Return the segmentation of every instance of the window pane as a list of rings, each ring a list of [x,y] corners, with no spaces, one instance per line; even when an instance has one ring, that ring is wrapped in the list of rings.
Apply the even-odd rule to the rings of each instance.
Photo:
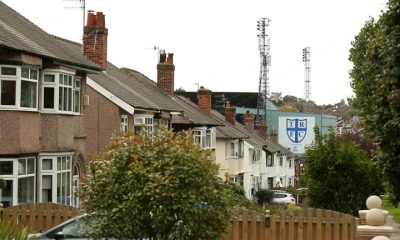
[[[11,161],[0,161],[0,175],[13,175],[13,162]]]
[[[68,156],[66,158],[66,168],[67,170],[71,169],[71,158],[72,157]]]
[[[67,88],[63,88],[64,91],[63,96],[63,105],[62,110],[66,111],[67,110],[68,100],[68,93],[67,89],[68,90]]]
[[[54,90],[53,86],[52,88],[45,87],[44,90],[44,108],[54,109]]]
[[[68,111],[72,111],[72,99],[73,101],[72,96],[72,89],[70,88],[66,89],[68,90]]]
[[[13,180],[6,180],[6,187],[2,189],[2,194],[1,203],[3,203],[3,207],[8,207],[12,205],[13,203],[13,190],[12,192],[13,186]]]
[[[74,112],[75,112],[79,113],[80,111],[80,92],[78,91],[74,91]]]
[[[63,78],[63,74],[59,74],[59,84],[64,84]]]
[[[70,205],[71,188],[71,176],[70,172],[67,172],[66,175],[66,202],[67,205]]]
[[[16,68],[14,67],[2,67],[1,70],[1,75],[14,75],[15,77],[16,73]]]
[[[63,90],[63,87],[59,87],[59,110],[63,110],[63,92],[64,94]]]
[[[35,82],[21,81],[21,107],[34,108],[36,108],[36,94],[37,90],[36,84]]]
[[[1,105],[16,105],[16,81],[12,81],[2,80],[1,83]]]
[[[62,192],[61,185],[61,173],[57,173],[57,203],[62,203],[62,199],[61,192]]]
[[[61,169],[61,157],[57,157],[57,171],[60,171]]]
[[[52,202],[52,176],[50,175],[43,175],[42,178],[42,202]]]
[[[42,159],[42,170],[50,170],[54,169],[52,167],[52,163],[53,159]]]
[[[22,68],[21,71],[21,77],[24,78],[28,79],[29,77],[29,69],[27,68]]]
[[[68,76],[68,85],[71,86],[72,86],[72,76]]]
[[[28,158],[27,161],[27,174],[34,174],[35,172],[35,158]]]
[[[38,78],[38,70],[34,69],[30,69],[30,79],[35,80],[39,79]]]
[[[34,178],[33,176],[31,177],[18,178],[18,204],[29,203],[33,203],[34,201]]]
[[[55,82],[55,75],[45,74],[44,77],[44,82]]]
[[[26,159],[19,159],[18,162],[18,175],[25,175],[26,173]]]
[[[81,84],[79,83],[81,83],[80,80],[75,80],[75,88],[79,89]]]

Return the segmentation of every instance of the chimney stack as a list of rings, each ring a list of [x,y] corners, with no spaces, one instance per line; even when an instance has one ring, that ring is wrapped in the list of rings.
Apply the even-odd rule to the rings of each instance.
[[[101,12],[96,12],[96,16],[92,10],[88,11],[87,22],[86,26],[84,27],[83,48],[83,53],[92,61],[101,67],[103,70],[107,68],[107,40],[108,30],[105,26],[105,15]]]
[[[264,138],[265,139],[267,138],[266,129],[267,131],[266,120],[265,122],[264,118],[260,117],[259,122],[258,120],[259,133],[258,133],[260,137]]]
[[[225,104],[225,120],[230,123],[230,124],[235,125],[236,121],[236,110],[232,105],[231,107],[230,101],[226,101]]]
[[[165,92],[171,95],[174,95],[174,73],[175,67],[173,63],[173,53],[168,53],[168,55],[166,55],[164,50],[160,50],[160,60],[157,66],[157,86]]]
[[[198,106],[200,110],[208,114],[210,114],[212,109],[211,108],[211,91],[201,86],[198,91],[197,95],[198,101]]]
[[[275,128],[272,128],[271,131],[270,138],[273,142],[277,144],[278,143],[277,134]]]
[[[247,130],[252,133],[254,132],[254,115],[248,112],[250,111],[248,109],[244,115],[244,125]]]

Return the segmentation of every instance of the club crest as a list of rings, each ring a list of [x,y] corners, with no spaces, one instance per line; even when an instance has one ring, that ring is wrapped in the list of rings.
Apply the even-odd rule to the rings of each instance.
[[[287,119],[286,124],[286,132],[288,137],[291,141],[295,143],[299,143],[305,138],[307,131],[307,119]]]

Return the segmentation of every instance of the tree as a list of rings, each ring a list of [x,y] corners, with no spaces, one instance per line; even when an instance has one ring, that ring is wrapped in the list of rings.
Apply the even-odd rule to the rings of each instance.
[[[374,162],[370,160],[365,152],[354,142],[350,140],[345,135],[337,139],[333,128],[330,128],[326,135],[321,135],[317,127],[315,129],[315,145],[306,150],[306,169],[305,175],[308,189],[307,196],[309,205],[313,207],[334,210],[355,215],[357,215],[359,210],[364,208],[366,199],[372,194],[380,194],[382,187],[379,172]]]
[[[259,189],[254,195],[254,196],[256,200],[259,205],[265,206],[266,203],[271,203],[274,197],[274,193],[271,191],[267,189]]]
[[[94,232],[119,239],[149,238],[154,239],[219,239],[229,225],[230,213],[229,190],[224,182],[218,175],[218,166],[208,159],[210,152],[201,150],[198,145],[193,142],[191,136],[186,132],[174,133],[165,129],[157,131],[152,138],[147,137],[144,133],[138,136],[130,134],[113,137],[107,153],[89,164],[87,182],[83,187],[82,206],[86,213],[96,213],[91,215],[95,219]]]
[[[380,153],[377,157],[378,161],[384,172],[386,178],[390,186],[390,191],[395,199],[400,202],[400,44],[400,26],[399,22],[400,16],[400,2],[396,0],[389,0],[387,4],[387,10],[382,13],[377,22],[371,18],[365,24],[353,42],[349,58],[353,63],[353,67],[350,73],[351,79],[351,85],[355,94],[350,103],[357,109],[364,122],[364,126],[366,133],[379,145]]]
[[[271,98],[271,100],[275,105],[280,106],[283,102],[282,92],[272,92],[271,95],[270,100]]]

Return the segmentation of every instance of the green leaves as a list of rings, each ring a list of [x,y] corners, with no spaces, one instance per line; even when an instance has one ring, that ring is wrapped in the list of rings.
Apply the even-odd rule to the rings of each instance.
[[[355,95],[352,100],[353,106],[359,110],[364,122],[365,129],[368,135],[373,138],[380,148],[382,154],[378,155],[379,159],[379,163],[382,167],[390,186],[390,191],[400,200],[400,165],[400,93],[399,89],[400,77],[399,71],[400,67],[400,9],[399,2],[395,0],[388,0],[387,10],[382,13],[378,21],[370,19],[361,30],[352,45],[349,58],[353,63],[354,66],[350,73],[351,79],[351,85],[354,91]]]
[[[320,135],[319,131],[316,127],[315,131],[316,141],[315,147],[306,150],[306,176],[308,188],[308,198],[310,206],[320,208],[334,210],[357,215],[359,210],[364,208],[365,200],[372,194],[379,194],[381,190],[381,181],[378,170],[374,163],[370,160],[365,152],[355,143],[349,140],[347,136],[337,138],[334,131],[331,127],[327,135]]]
[[[86,212],[99,214],[107,216],[95,226],[96,233],[114,237],[120,239],[128,239],[146,237],[152,237],[156,239],[218,239],[224,232],[229,223],[230,215],[229,190],[224,182],[218,176],[218,166],[211,161],[207,159],[210,153],[202,150],[197,145],[193,143],[190,134],[183,132],[175,134],[169,130],[161,129],[151,139],[143,135],[136,136],[129,134],[113,137],[108,153],[94,161],[90,165],[91,172],[88,176],[86,184],[83,188],[83,207]],[[201,208],[197,207],[200,203]]]

